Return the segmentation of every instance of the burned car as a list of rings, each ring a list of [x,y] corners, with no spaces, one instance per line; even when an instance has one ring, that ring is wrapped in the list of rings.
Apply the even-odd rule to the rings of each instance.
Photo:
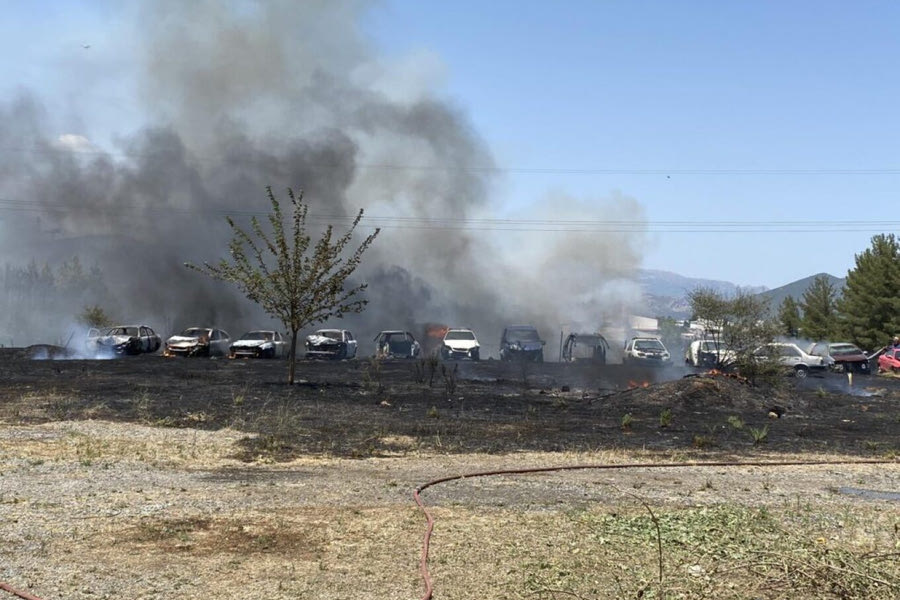
[[[101,332],[93,328],[89,333],[85,345],[87,352],[100,356],[131,355],[157,352],[161,346],[161,338],[150,327],[143,325],[118,325]]]
[[[806,378],[810,372],[824,372],[832,363],[831,357],[814,356],[804,352],[797,344],[782,342],[771,342],[760,347],[753,352],[753,356],[760,360],[773,360],[789,370],[798,378]]]
[[[462,359],[470,359],[476,361],[480,359],[480,345],[473,331],[469,329],[448,329],[444,335],[440,352],[441,358],[445,360]]]
[[[811,345],[807,351],[809,355],[824,357],[830,357],[834,362],[829,366],[833,370],[843,372],[853,372],[867,374],[870,372],[869,358],[860,348],[853,344],[849,343],[832,343],[820,342]]]
[[[306,337],[306,358],[348,359],[356,356],[358,344],[351,332],[346,330],[330,329],[321,329]]]
[[[562,352],[562,362],[590,361],[602,364],[606,364],[607,351],[609,350],[609,344],[603,335],[596,333],[580,333],[582,334],[571,333],[566,339],[563,345]]]
[[[167,339],[164,354],[168,356],[226,356],[229,352],[231,341],[227,332],[216,328],[192,327],[186,329],[179,334]]]
[[[671,364],[671,356],[667,349],[660,339],[656,337],[633,337],[627,343],[624,350],[623,361],[624,364],[639,364],[659,366]]]
[[[411,333],[407,331],[395,330],[387,330],[379,333],[374,340],[376,345],[376,349],[375,356],[381,358],[415,358],[420,354],[421,348],[419,343]]]
[[[695,340],[690,343],[685,353],[685,362],[690,365],[696,367],[726,367],[733,364],[737,357],[736,353],[732,350],[728,348],[727,344],[721,341],[713,340]]]
[[[254,330],[246,333],[230,345],[229,358],[284,358],[286,354],[286,344],[280,332],[268,330]]]
[[[500,359],[505,361],[518,360],[523,360],[537,362],[543,362],[543,347],[545,343],[540,337],[535,327],[528,325],[507,326],[502,333],[500,344]]]

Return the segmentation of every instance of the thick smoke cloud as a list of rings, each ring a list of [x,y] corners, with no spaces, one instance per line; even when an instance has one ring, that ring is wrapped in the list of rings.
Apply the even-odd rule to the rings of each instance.
[[[57,262],[78,254],[83,263],[99,267],[108,288],[97,302],[125,321],[145,320],[166,335],[188,325],[209,323],[239,334],[246,328],[272,326],[272,321],[232,289],[184,268],[182,263],[218,260],[231,236],[223,216],[267,211],[264,187],[303,189],[317,223],[343,223],[361,207],[371,216],[365,227],[386,226],[356,277],[369,284],[367,312],[344,319],[363,341],[384,328],[407,328],[418,333],[424,323],[437,322],[475,327],[491,353],[504,323],[535,322],[551,337],[561,324],[594,330],[638,300],[630,275],[640,260],[640,234],[520,233],[466,229],[465,219],[490,214],[495,161],[462,112],[425,88],[391,86],[404,75],[377,57],[357,28],[369,5],[352,1],[237,3],[147,2],[138,12],[135,103],[145,117],[139,129],[120,133],[114,148],[97,149],[87,137],[57,130],[38,97],[26,92],[0,103],[0,146],[29,150],[10,153],[0,165],[1,197],[29,202],[0,223],[0,248],[9,263]],[[558,194],[548,196],[529,218],[642,219],[639,205],[624,196],[586,203]],[[46,341],[83,309],[77,297],[67,315],[33,316],[21,322],[44,324],[32,333]]]

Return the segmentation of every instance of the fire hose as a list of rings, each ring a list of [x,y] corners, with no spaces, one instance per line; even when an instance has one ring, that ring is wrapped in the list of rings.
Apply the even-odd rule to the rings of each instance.
[[[880,459],[865,460],[805,461],[750,461],[746,462],[730,461],[708,462],[607,464],[588,464],[532,468],[494,470],[447,476],[424,483],[415,489],[413,496],[416,503],[426,517],[426,529],[423,541],[420,562],[420,570],[425,589],[419,600],[431,600],[434,588],[428,567],[430,543],[435,521],[433,516],[427,509],[421,499],[421,493],[428,488],[443,483],[471,478],[505,475],[515,475],[582,470],[615,470],[645,468],[652,469],[661,469],[691,467],[775,467],[798,466],[881,464],[895,464],[896,461]]]
[[[3,582],[0,582],[0,590],[8,592],[25,600],[42,600],[35,596],[23,591],[18,590]]]
[[[423,540],[420,562],[420,572],[426,589],[419,600],[431,600],[434,588],[428,567],[430,544],[435,522],[433,515],[426,508],[421,498],[421,494],[424,490],[442,483],[472,478],[507,475],[516,475],[583,470],[659,469],[709,467],[774,467],[840,465],[895,464],[896,460],[872,459],[870,460],[801,461],[724,461],[669,463],[587,464],[531,468],[493,470],[453,475],[432,480],[417,487],[413,495],[415,502],[426,517],[426,529]],[[5,591],[24,600],[42,600],[41,598],[20,590],[0,581],[0,590]]]

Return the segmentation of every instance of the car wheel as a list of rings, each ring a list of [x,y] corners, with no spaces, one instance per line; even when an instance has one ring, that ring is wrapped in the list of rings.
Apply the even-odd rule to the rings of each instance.
[[[799,365],[795,367],[795,376],[800,379],[805,379],[808,375],[808,367],[803,365]]]
[[[473,352],[471,356],[472,360],[477,361],[480,359],[480,354],[477,350]]]

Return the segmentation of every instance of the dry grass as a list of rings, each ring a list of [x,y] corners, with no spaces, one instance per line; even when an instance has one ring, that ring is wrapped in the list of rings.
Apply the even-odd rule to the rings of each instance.
[[[656,510],[662,536],[664,570],[660,576],[655,525],[651,516],[638,503],[543,512],[457,508],[440,511],[440,542],[434,548],[433,572],[448,597],[539,598],[765,598],[801,597],[896,598],[900,588],[896,520],[880,510],[843,513],[841,522],[811,517],[805,510],[748,508],[730,504],[715,506]],[[865,530],[864,539],[847,531]]]
[[[10,524],[0,580],[26,581],[32,592],[49,597],[93,597],[169,598],[175,596],[229,598],[415,598],[422,590],[417,567],[424,521],[411,502],[411,488],[435,476],[478,470],[647,460],[652,454],[615,449],[592,453],[465,454],[454,456],[425,453],[366,460],[306,458],[275,466],[262,461],[247,465],[233,457],[240,435],[231,431],[210,432],[94,422],[71,422],[0,429],[0,468],[10,485],[0,499],[0,509]],[[868,467],[730,471],[690,468],[657,471],[577,472],[539,476],[469,479],[428,489],[425,499],[437,518],[431,565],[440,598],[766,598],[799,597],[896,598],[900,583],[900,522],[894,505],[859,500],[824,491],[861,480],[876,486],[898,481],[897,467]],[[416,439],[396,437],[380,441],[408,448]],[[659,572],[657,543],[662,542],[663,573]]]

